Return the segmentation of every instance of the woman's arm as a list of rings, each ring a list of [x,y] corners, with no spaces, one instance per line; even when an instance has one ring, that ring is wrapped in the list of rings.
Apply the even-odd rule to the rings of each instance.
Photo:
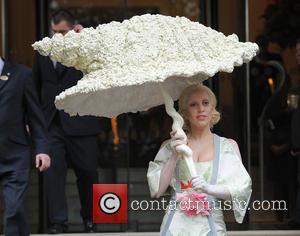
[[[170,158],[166,163],[161,172],[159,184],[159,188],[157,194],[154,196],[158,198],[162,196],[163,192],[164,194],[170,184],[171,180],[172,180],[173,174],[175,170],[178,157],[177,156],[178,154],[174,152],[172,152],[172,154]]]
[[[170,134],[171,136],[171,140],[170,145],[172,149],[172,154],[171,156],[166,163],[161,172],[159,183],[159,188],[157,193],[155,197],[159,198],[167,189],[173,177],[173,173],[175,172],[176,164],[180,154],[177,153],[176,148],[178,146],[187,143],[187,139],[186,135],[178,134],[177,135],[176,131],[172,131]]]

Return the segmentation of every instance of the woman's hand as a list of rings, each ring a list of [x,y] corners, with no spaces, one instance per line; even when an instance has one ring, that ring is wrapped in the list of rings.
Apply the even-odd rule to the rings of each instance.
[[[196,190],[200,190],[204,192],[205,193],[207,193],[207,189],[209,184],[206,182],[202,176],[197,176],[193,178],[192,179],[192,187]]]
[[[219,199],[227,200],[231,200],[231,194],[229,190],[226,186],[220,185],[212,185],[208,183],[200,176],[195,176],[197,177],[192,178],[192,187],[196,190],[200,189],[203,193],[210,195]]]
[[[173,153],[177,153],[176,148],[178,146],[182,145],[186,145],[187,143],[187,136],[184,134],[180,134],[176,132],[178,131],[173,131],[170,133],[171,139],[171,143],[170,143],[172,150]]]

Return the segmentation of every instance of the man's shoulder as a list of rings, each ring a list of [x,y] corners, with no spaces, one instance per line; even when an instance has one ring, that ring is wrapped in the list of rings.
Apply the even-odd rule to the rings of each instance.
[[[12,74],[16,74],[19,76],[17,77],[21,77],[25,76],[26,77],[31,75],[32,69],[27,66],[23,64],[11,63],[10,62],[9,72],[14,73]]]
[[[17,70],[29,73],[31,72],[31,68],[23,64],[15,64],[15,66]]]
[[[50,58],[49,56],[44,56],[40,54],[37,52],[35,52],[34,59],[34,64],[39,63],[37,64],[43,63],[41,64],[46,63],[52,60]]]

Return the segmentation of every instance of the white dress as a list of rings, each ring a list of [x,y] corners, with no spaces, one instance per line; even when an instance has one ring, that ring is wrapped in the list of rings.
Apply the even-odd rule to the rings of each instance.
[[[241,161],[239,151],[237,147],[232,140],[226,138],[220,137],[220,146],[219,165],[216,184],[226,186],[230,192],[232,201],[232,208],[234,212],[235,219],[238,223],[242,223],[252,191],[251,185],[252,185],[250,177]],[[168,226],[169,231],[168,235],[177,236],[204,236],[209,235],[210,229],[207,217],[202,215],[192,216],[187,216],[179,210],[176,210],[174,214],[171,222]],[[154,160],[149,163],[147,175],[151,196],[153,196],[157,193],[159,186],[159,182],[161,171],[164,165],[171,156],[171,150],[170,143],[168,140],[162,147],[157,154]],[[218,236],[226,235],[226,227],[224,221],[223,212],[221,208],[217,207],[210,212]],[[200,175],[209,183],[212,176],[213,161],[195,163],[197,173]],[[189,172],[184,161],[180,160],[178,162],[179,181],[186,182],[190,179]],[[167,209],[161,225],[161,233],[165,226],[169,213],[170,215],[171,210]],[[176,186],[177,182],[174,174],[170,184],[172,194],[176,191]]]

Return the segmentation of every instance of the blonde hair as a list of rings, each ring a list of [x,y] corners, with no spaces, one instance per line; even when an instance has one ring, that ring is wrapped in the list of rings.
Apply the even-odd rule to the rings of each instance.
[[[204,85],[200,84],[194,84],[196,85],[191,85],[185,88],[181,94],[180,98],[179,99],[179,113],[183,116],[184,122],[185,123],[183,128],[187,131],[190,131],[189,122],[186,118],[187,103],[191,95],[196,92],[206,92],[209,98],[209,100],[212,104],[213,108],[212,115],[212,117],[210,121],[210,128],[214,128],[212,127],[219,122],[221,116],[219,112],[216,110],[217,102],[215,94],[213,93],[211,89]]]

